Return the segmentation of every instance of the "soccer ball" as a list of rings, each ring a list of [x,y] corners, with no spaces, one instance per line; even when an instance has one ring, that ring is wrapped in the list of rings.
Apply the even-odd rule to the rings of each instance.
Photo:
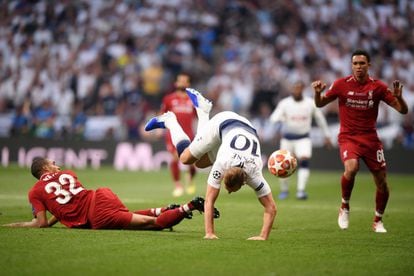
[[[283,178],[289,177],[291,175],[296,171],[297,165],[297,160],[289,151],[282,149],[280,149],[273,152],[268,159],[268,168],[270,173],[278,177]]]

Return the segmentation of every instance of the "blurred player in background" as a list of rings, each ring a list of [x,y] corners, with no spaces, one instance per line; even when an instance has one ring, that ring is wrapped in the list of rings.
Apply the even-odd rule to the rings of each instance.
[[[393,83],[393,92],[388,88],[386,84],[369,76],[370,56],[365,50],[356,50],[351,57],[352,75],[338,79],[333,83],[326,93],[322,94],[327,85],[319,80],[312,83],[314,91],[314,99],[316,106],[322,107],[338,98],[340,126],[338,141],[341,159],[344,165],[344,173],[341,178],[342,204],[339,210],[338,224],[341,229],[347,229],[349,225],[349,215],[350,207],[349,203],[356,175],[359,169],[359,159],[363,160],[372,173],[376,187],[376,195],[375,200],[376,204],[373,228],[375,232],[383,233],[387,232],[383,224],[382,219],[389,196],[389,190],[386,177],[386,165],[382,142],[378,139],[376,124],[379,103],[383,101],[401,114],[405,114],[409,111],[407,105],[402,96],[402,84],[397,79]]]
[[[312,155],[312,142],[310,137],[310,133],[312,125],[312,119],[314,118],[321,129],[325,138],[324,142],[327,147],[332,147],[328,125],[324,116],[321,111],[317,109],[312,98],[303,96],[304,84],[299,81],[293,84],[292,91],[292,95],[281,100],[273,112],[270,117],[270,121],[274,123],[279,123],[282,134],[280,145],[280,149],[288,150],[294,154],[298,161],[297,184],[297,189],[296,198],[302,200],[306,200],[308,196],[305,190],[310,175],[309,162]],[[289,194],[289,178],[281,179],[280,180],[280,190],[279,199],[286,199]]]
[[[192,218],[192,210],[204,211],[204,199],[198,196],[188,203],[181,206],[174,204],[164,207],[130,212],[113,192],[108,188],[99,188],[95,191],[85,189],[78,179],[76,174],[72,171],[68,170],[61,171],[54,161],[41,157],[36,157],[33,161],[31,167],[32,175],[38,180],[29,192],[29,200],[32,206],[35,218],[29,222],[22,222],[12,223],[4,226],[17,227],[50,227],[59,221],[64,225],[70,228],[97,229],[120,229],[143,230],[160,230],[171,227],[181,222],[183,218]],[[48,220],[45,212],[49,212],[53,215]],[[218,212],[215,208],[216,217],[219,217]]]
[[[190,77],[187,73],[182,73],[177,76],[175,83],[175,89],[173,93],[168,94],[163,98],[160,114],[170,111],[177,115],[176,116],[179,123],[183,128],[184,132],[193,140],[194,134],[193,126],[196,118],[196,114],[190,99],[186,94],[185,89],[190,86]],[[184,186],[181,180],[180,162],[176,151],[171,139],[171,135],[168,130],[165,134],[166,149],[171,153],[172,159],[169,165],[175,187],[173,192],[173,196],[176,197],[183,195],[184,191]],[[187,194],[195,194],[195,185],[193,181],[193,178],[196,172],[194,165],[189,165],[185,181]]]
[[[186,90],[194,105],[198,116],[197,134],[192,143],[185,133],[172,112],[165,113],[148,121],[146,127],[147,131],[158,128],[168,128],[172,135],[172,139],[181,161],[185,164],[194,164],[201,169],[212,165],[207,182],[207,186],[205,206],[205,239],[217,239],[214,228],[214,204],[219,194],[222,180],[226,189],[230,193],[238,191],[245,183],[254,190],[259,201],[264,208],[263,223],[260,235],[248,238],[251,240],[267,240],[270,233],[276,214],[276,207],[270,187],[262,175],[262,163],[259,139],[255,130],[247,119],[233,112],[226,111],[218,113],[210,121],[209,116],[213,103],[206,99],[197,91],[193,89]]]

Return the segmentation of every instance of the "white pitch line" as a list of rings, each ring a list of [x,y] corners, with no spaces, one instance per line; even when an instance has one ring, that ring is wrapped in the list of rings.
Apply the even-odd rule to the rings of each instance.
[[[19,200],[26,200],[28,199],[27,196],[19,195],[14,195],[4,194],[0,194],[0,199],[4,199]]]

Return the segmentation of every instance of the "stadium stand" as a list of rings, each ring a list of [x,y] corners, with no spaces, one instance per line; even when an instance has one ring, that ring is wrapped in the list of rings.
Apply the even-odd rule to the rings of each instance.
[[[363,47],[372,54],[371,74],[389,83],[398,78],[404,83],[404,96],[410,106],[410,114],[404,118],[382,105],[379,118],[380,135],[386,139],[385,146],[390,147],[397,143],[414,149],[414,35],[414,2],[409,0],[391,1],[362,0],[358,1],[326,0],[283,1],[257,0],[247,1],[191,0],[159,0],[145,1],[117,0],[33,1],[0,1],[0,136],[5,137],[25,135],[50,139],[98,139],[141,140],[140,125],[158,109],[162,95],[170,90],[175,74],[181,71],[191,72],[193,76],[192,84],[216,102],[215,111],[232,110],[254,119],[260,116],[259,107],[264,103],[273,108],[280,98],[288,94],[288,84],[299,79],[307,83],[322,77],[328,84],[339,76],[350,74],[349,55],[354,48]],[[337,123],[337,110],[331,105],[323,110],[334,129]],[[105,118],[102,124],[96,122],[97,118]]]

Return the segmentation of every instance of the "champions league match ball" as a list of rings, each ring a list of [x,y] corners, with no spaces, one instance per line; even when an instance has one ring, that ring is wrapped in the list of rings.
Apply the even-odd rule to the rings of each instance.
[[[282,178],[286,178],[290,176],[296,171],[297,165],[297,160],[289,151],[282,149],[280,149],[273,152],[268,159],[268,169],[270,173],[278,177]]]

